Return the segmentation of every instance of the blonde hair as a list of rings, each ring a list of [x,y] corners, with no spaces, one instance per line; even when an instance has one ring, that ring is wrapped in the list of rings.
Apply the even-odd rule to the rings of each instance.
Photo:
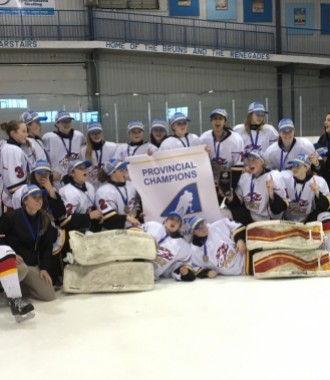
[[[90,138],[90,135],[87,135],[86,147],[86,151],[85,155],[87,160],[92,161],[92,157],[93,147],[92,142]],[[103,134],[102,132],[102,139],[101,141],[103,145],[105,141]]]
[[[249,113],[246,118],[245,121],[244,126],[245,124],[245,131],[248,133],[252,132],[251,131],[251,123],[253,115],[253,113]],[[264,115],[264,119],[263,121],[258,128],[261,130],[263,126],[265,123],[265,117]]]

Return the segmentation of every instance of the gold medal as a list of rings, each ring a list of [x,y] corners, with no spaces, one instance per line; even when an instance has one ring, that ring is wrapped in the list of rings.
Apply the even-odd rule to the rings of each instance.
[[[209,259],[207,255],[203,255],[203,262],[206,262],[204,263],[208,262]]]
[[[128,206],[127,205],[124,207],[124,211],[127,215],[128,214],[130,210]]]

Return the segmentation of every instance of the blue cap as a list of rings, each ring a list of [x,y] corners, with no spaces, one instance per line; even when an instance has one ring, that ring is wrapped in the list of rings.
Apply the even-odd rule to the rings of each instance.
[[[176,217],[182,221],[182,217],[181,214],[175,211],[170,211],[166,218],[166,219],[170,217]]]
[[[244,158],[247,158],[252,157],[256,159],[258,159],[264,162],[265,162],[265,157],[262,151],[257,149],[253,149],[250,151],[246,151],[244,154]]]
[[[192,231],[199,229],[202,223],[205,223],[205,219],[202,218],[197,216],[192,216],[188,221],[188,222],[190,226]]]
[[[32,124],[30,123],[37,122],[45,121],[49,118],[45,116],[39,116],[37,112],[30,111],[26,111],[20,115],[20,121],[24,122],[27,125]]]
[[[37,160],[33,166],[31,170],[31,172],[39,173],[39,174],[43,173],[47,171],[50,172],[52,172],[49,162],[45,160]]]
[[[144,125],[141,121],[137,120],[133,120],[128,123],[127,130],[128,134],[131,130],[135,129],[139,129],[143,131],[144,131]]]
[[[32,184],[28,184],[30,185],[26,185],[22,192],[21,199],[22,201],[27,197],[31,195],[34,196],[38,195],[42,195],[43,193],[41,189],[36,185]]]
[[[125,169],[129,163],[128,161],[123,161],[116,159],[111,159],[104,164],[103,169],[106,174],[109,175],[113,174],[115,171]]]
[[[319,143],[315,143],[314,146],[315,149],[317,153],[320,157],[324,157],[327,156],[328,152],[328,148],[326,147],[321,146]]]
[[[103,131],[101,123],[92,121],[94,122],[87,123],[87,133],[88,135],[92,134],[96,134],[101,132]]]
[[[166,121],[161,119],[157,119],[153,120],[151,127],[151,131],[154,128],[163,128],[167,134],[168,132],[168,125]]]
[[[171,116],[169,120],[169,124],[172,125],[175,123],[185,122],[189,122],[190,120],[186,115],[180,112],[177,112]]]
[[[265,108],[263,104],[258,102],[254,102],[250,104],[248,108],[248,114],[252,113],[263,114],[268,113]]]
[[[225,118],[226,120],[228,119],[228,115],[226,110],[225,109],[217,108],[218,109],[214,109],[210,114],[210,117],[211,119],[216,116],[221,116]]]
[[[74,120],[73,116],[72,118],[69,112],[65,111],[58,111],[58,112],[55,117],[55,123],[67,121],[70,121]]]
[[[301,153],[303,154],[298,154],[294,159],[288,162],[288,166],[304,166],[308,168],[312,167],[311,166],[310,159],[309,161],[308,155]]]
[[[84,160],[76,159],[78,160],[74,160],[70,161],[70,162],[68,166],[68,174],[71,174],[72,171],[79,166],[85,166],[83,167],[87,168],[91,166],[92,166],[92,162],[88,160]]]
[[[278,128],[279,132],[293,130],[295,130],[295,127],[293,121],[290,119],[281,119],[278,124]]]

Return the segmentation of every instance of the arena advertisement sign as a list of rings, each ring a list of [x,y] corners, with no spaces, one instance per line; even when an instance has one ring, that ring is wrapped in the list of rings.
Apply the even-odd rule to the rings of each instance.
[[[55,0],[29,0],[31,1],[25,0],[0,0],[0,14],[4,15],[13,15],[34,16],[32,15],[41,16],[47,16],[55,14]]]
[[[204,145],[200,146],[156,152],[150,156],[146,155],[141,155],[129,157],[130,165],[128,165],[129,175],[142,199],[145,221],[155,220],[156,221],[161,221],[167,216],[170,211],[175,211],[179,213],[187,220],[192,216],[197,215],[204,217],[210,222],[216,221],[221,217],[217,198],[215,190],[213,176],[210,161]]]

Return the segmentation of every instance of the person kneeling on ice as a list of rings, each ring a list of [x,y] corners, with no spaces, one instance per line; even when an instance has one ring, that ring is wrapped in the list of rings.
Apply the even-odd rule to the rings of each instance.
[[[2,287],[8,302],[11,312],[15,318],[17,322],[21,322],[25,320],[30,319],[34,317],[34,308],[32,304],[28,303],[22,299],[22,295],[19,281],[16,260],[16,254],[9,246],[5,245],[0,245],[0,283]]]
[[[183,237],[180,232],[180,229],[182,225],[182,218],[180,214],[174,211],[170,212],[162,224],[158,222],[152,221],[145,223],[142,228],[146,232],[152,235],[156,241],[157,245],[157,256],[154,262],[155,272],[155,279],[172,277],[179,281],[192,281],[195,279],[195,275],[191,265],[191,248],[188,242]]]
[[[218,274],[223,275],[241,275],[248,274],[247,266],[248,262],[246,258],[247,254],[245,239],[246,228],[240,224],[225,218],[210,224],[206,223],[205,219],[195,216],[189,219],[192,235],[192,265],[198,278],[215,278]]]

